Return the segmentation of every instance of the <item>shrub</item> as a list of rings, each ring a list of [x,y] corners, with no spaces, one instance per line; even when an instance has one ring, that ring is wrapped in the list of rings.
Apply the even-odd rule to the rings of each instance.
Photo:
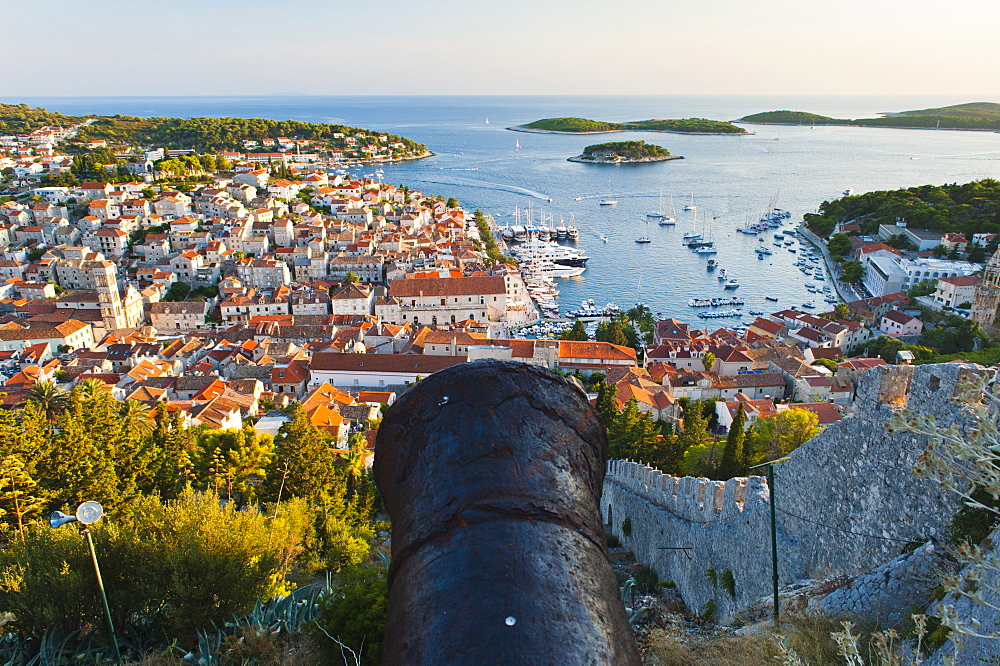
[[[315,632],[315,637],[326,645],[338,661],[341,657],[340,647],[329,639],[334,637],[349,648],[360,654],[360,663],[376,665],[381,662],[381,651],[386,619],[388,594],[386,570],[380,567],[351,566],[341,570],[336,592],[320,601],[320,616],[317,622],[319,631]]]
[[[621,531],[624,537],[631,537],[632,523],[630,517],[626,517],[621,526]]]
[[[635,586],[642,594],[654,594],[658,591],[659,585],[659,579],[657,571],[653,568],[642,564],[635,576]]]
[[[735,580],[732,571],[726,568],[719,577],[718,584],[719,587],[727,592],[731,597],[735,597]]]
[[[701,617],[708,622],[715,623],[717,619],[717,605],[714,599],[710,599],[701,607]]]
[[[299,519],[307,510],[301,499],[284,502],[281,516],[272,520],[256,511],[238,511],[231,505],[221,506],[217,494],[197,494],[189,491],[179,499],[163,503],[152,497],[142,498],[117,520],[107,518],[94,526],[93,535],[116,626],[124,628],[127,623],[139,621],[157,626],[169,636],[191,639],[195,630],[249,612],[259,598],[268,599],[283,592],[283,577],[293,568],[308,521]],[[100,603],[95,593],[94,573],[85,542],[70,525],[58,530],[38,525],[27,528],[24,543],[15,538],[0,554],[0,608],[16,613],[18,633],[38,637],[48,628],[67,633],[92,626],[105,627]]]
[[[606,541],[606,545],[610,548],[615,548],[620,546],[621,544],[620,538],[614,534],[609,533],[605,535]]]

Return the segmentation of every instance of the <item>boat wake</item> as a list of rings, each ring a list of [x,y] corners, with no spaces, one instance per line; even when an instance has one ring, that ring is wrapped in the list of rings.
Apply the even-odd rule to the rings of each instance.
[[[512,185],[508,185],[500,183],[491,183],[458,177],[452,178],[442,178],[436,179],[416,177],[409,178],[410,181],[429,184],[462,186],[497,191],[504,191],[523,195],[546,201],[551,201],[551,197],[545,194],[532,190]]]

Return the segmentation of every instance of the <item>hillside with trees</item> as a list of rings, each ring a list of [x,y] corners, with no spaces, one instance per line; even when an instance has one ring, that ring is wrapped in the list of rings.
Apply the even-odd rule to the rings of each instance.
[[[91,123],[79,128],[76,136],[62,144],[69,152],[85,152],[87,142],[104,139],[110,147],[119,148],[139,146],[147,148],[192,149],[200,153],[217,152],[225,150],[244,151],[243,141],[261,141],[283,137],[308,140],[313,144],[311,149],[363,152],[363,146],[369,144],[385,145],[399,143],[402,147],[391,149],[392,157],[400,158],[421,156],[427,152],[427,147],[404,137],[345,125],[309,123],[291,120],[282,121],[259,118],[174,118],[158,117],[144,118],[124,115],[75,117],[21,105],[0,105],[0,131],[7,133],[26,133],[47,125],[75,126],[91,118]]]
[[[895,128],[927,128],[981,130],[1000,130],[1000,104],[988,102],[979,102],[935,108],[890,113],[878,118],[846,119],[838,119],[806,112],[785,110],[764,112],[745,116],[739,120],[748,123],[794,125],[838,125]]]
[[[680,133],[730,134],[744,134],[746,130],[729,122],[698,118],[678,119],[655,119],[617,123],[606,122],[574,117],[542,119],[525,125],[508,128],[513,130],[540,131],[559,133],[594,133],[632,131],[650,131]]]
[[[0,134],[19,134],[28,133],[46,126],[61,126],[65,127],[79,124],[85,121],[85,117],[68,116],[41,108],[33,108],[23,104],[14,105],[10,104],[0,104]]]
[[[1000,182],[991,178],[963,184],[927,185],[889,191],[875,191],[824,202],[820,205],[818,213],[808,213],[804,215],[806,226],[820,237],[828,238],[839,222],[852,222],[861,225],[861,235],[872,235],[877,233],[879,225],[894,224],[897,218],[903,218],[910,227],[962,233],[969,239],[974,233],[1000,233]]]

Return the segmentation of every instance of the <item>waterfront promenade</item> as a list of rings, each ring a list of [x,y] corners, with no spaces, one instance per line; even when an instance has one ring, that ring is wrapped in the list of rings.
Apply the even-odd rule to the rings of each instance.
[[[839,264],[832,260],[827,248],[826,243],[803,225],[799,225],[798,229],[806,239],[820,250],[823,256],[828,271],[832,279],[833,285],[839,297],[845,302],[851,302],[859,300],[861,298],[850,284],[842,282],[838,279],[841,271]]]

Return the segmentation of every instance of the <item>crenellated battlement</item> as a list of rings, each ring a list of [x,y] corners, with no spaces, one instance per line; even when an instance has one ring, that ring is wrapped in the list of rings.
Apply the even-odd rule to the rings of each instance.
[[[614,483],[680,518],[695,522],[706,522],[730,519],[734,515],[750,509],[748,505],[760,504],[766,506],[769,492],[764,478],[758,476],[733,478],[727,481],[720,481],[699,477],[675,477],[638,462],[619,460],[607,463],[606,482]]]

